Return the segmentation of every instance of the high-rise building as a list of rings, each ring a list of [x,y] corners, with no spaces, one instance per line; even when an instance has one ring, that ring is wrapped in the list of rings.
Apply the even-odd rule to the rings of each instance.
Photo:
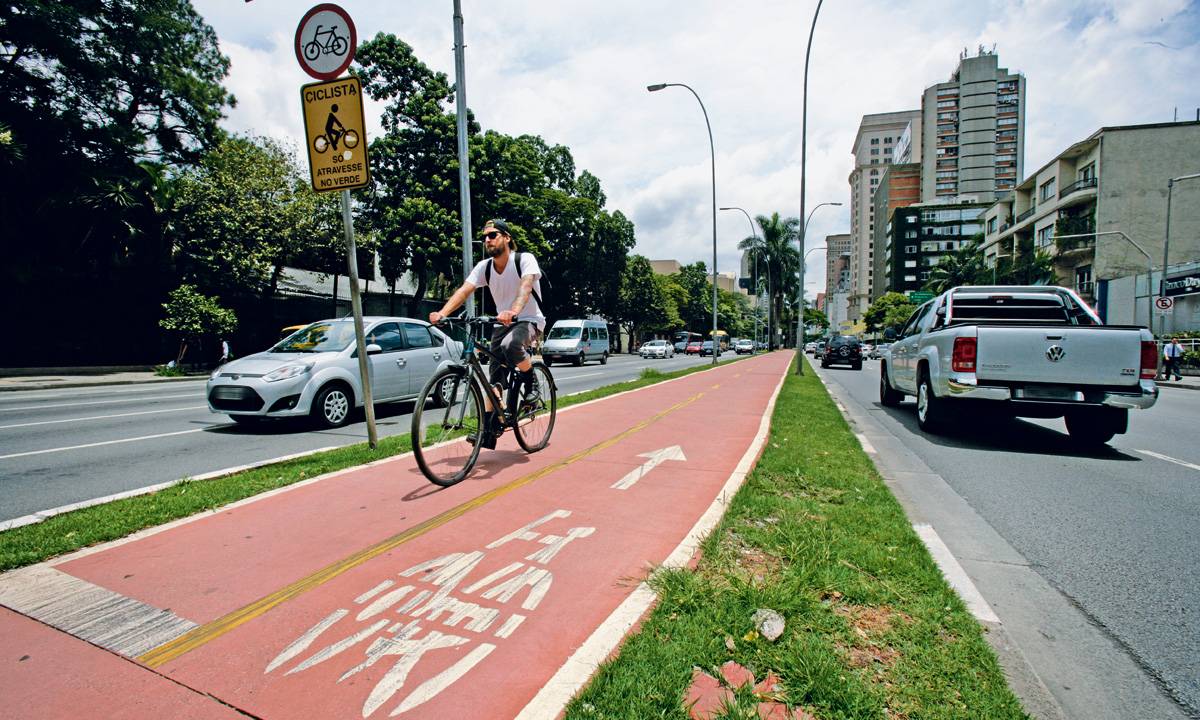
[[[874,280],[874,258],[872,241],[875,221],[873,195],[887,167],[892,161],[895,147],[912,122],[920,122],[921,110],[873,114],[863,116],[853,145],[854,169],[848,178],[851,189],[851,251],[848,319],[856,322],[869,306]]]
[[[992,202],[1005,192],[1013,189],[1022,176],[1023,164],[1025,114],[1025,77],[998,66],[998,56],[981,48],[979,55],[972,57],[960,56],[960,63],[948,81],[925,88],[922,103],[922,202],[933,202],[940,198],[970,196],[977,202]]]
[[[889,278],[886,271],[892,255],[896,250],[889,245],[895,210],[920,202],[921,167],[918,163],[892,164],[885,172],[874,196],[876,222],[873,233],[874,271],[875,282],[871,294],[872,302],[887,292],[895,290],[893,278]]]
[[[950,203],[940,202],[915,204],[894,209],[887,225],[886,240],[886,267],[880,282],[888,285],[890,291],[906,294],[923,289],[938,265],[948,255],[982,238],[983,230],[981,215],[989,206],[983,203],[963,202]]]
[[[822,310],[830,322],[830,327],[835,331],[840,330],[847,317],[847,299],[849,294],[850,276],[850,263],[853,247],[850,234],[836,234],[826,236],[827,255],[826,260],[826,277],[825,306]]]

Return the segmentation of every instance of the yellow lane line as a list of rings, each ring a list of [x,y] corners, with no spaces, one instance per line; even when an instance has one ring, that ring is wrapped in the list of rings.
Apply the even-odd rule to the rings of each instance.
[[[420,536],[500,497],[613,445],[673,412],[689,405],[703,396],[701,392],[610,438],[546,467],[519,478],[461,504],[374,545],[359,551],[222,617],[195,628],[173,640],[144,653],[137,659],[151,668],[157,668],[207,643],[264,614],[273,608],[415,538]]]

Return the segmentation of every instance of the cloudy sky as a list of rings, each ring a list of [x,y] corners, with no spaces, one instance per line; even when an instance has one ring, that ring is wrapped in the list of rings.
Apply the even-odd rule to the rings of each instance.
[[[747,0],[738,3],[701,0],[463,0],[468,102],[484,127],[513,135],[527,133],[570,147],[579,170],[588,169],[601,179],[610,210],[619,209],[635,222],[640,255],[683,262],[712,261],[712,232],[709,151],[703,116],[693,96],[681,87],[648,94],[646,84],[684,82],[696,90],[707,108],[716,150],[716,201],[758,214],[796,216],[800,213],[802,81],[805,48],[816,0]],[[824,2],[813,42],[809,87],[806,205],[848,201],[852,143],[862,114],[919,108],[924,87],[948,79],[963,49],[995,46],[1001,65],[1028,77],[1025,171],[1032,172],[1070,144],[1105,126],[1196,119],[1200,93],[1200,0],[864,0],[853,2]],[[216,33],[233,66],[226,83],[239,101],[224,124],[229,130],[274,136],[302,147],[298,87],[312,80],[299,69],[293,50],[295,27],[310,3],[291,0],[192,0]],[[432,68],[454,75],[452,0],[339,0],[355,21],[360,39],[382,32],[398,35]],[[717,218],[718,271],[737,271],[737,243],[750,232],[742,214],[722,211]],[[811,221],[808,248],[823,244],[824,235],[849,231],[846,206],[821,208]],[[824,287],[824,261],[814,252],[805,281],[810,296]],[[367,101],[368,135],[379,133],[379,109]]]

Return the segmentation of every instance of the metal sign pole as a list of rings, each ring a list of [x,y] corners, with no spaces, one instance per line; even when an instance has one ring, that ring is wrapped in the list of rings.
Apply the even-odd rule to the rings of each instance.
[[[341,195],[341,202],[348,258],[348,266],[358,361],[367,425],[369,448],[377,449],[377,436],[368,358],[366,348],[363,324],[355,241],[350,204],[350,190],[342,190]]]

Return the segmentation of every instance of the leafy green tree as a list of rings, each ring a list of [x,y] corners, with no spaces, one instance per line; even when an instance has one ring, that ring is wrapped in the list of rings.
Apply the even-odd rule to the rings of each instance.
[[[673,281],[683,290],[684,303],[678,308],[686,330],[703,334],[712,330],[712,303],[711,284],[708,278],[707,268],[703,260],[689,265],[682,266],[679,272],[673,274]]]
[[[66,0],[24,0],[0,5],[0,91],[7,100],[0,107],[0,166],[20,182],[10,183],[0,195],[0,215],[5,218],[0,284],[13,300],[41,293],[50,282],[57,288],[54,301],[36,304],[49,318],[67,310],[80,322],[71,339],[94,351],[89,356],[96,362],[130,360],[115,353],[153,346],[160,299],[172,284],[167,216],[173,178],[178,169],[192,163],[222,135],[217,123],[234,98],[221,86],[229,60],[220,54],[216,35],[186,0],[145,0],[137,2]],[[35,321],[26,341],[44,363],[63,351],[61,333],[53,333],[53,323]],[[123,318],[120,329],[100,320],[119,311]]]
[[[327,238],[340,237],[341,225],[334,197],[320,198],[303,181],[292,152],[272,139],[230,136],[204,157],[198,166],[184,172],[178,180],[173,213],[175,260],[180,277],[208,292],[232,296],[271,297],[276,287],[280,268],[286,263],[310,267],[297,259],[320,253],[313,246],[325,244]]]
[[[783,218],[776,212],[770,216],[760,215],[754,218],[761,231],[759,238],[749,237],[739,243],[739,249],[750,250],[759,257],[760,271],[765,274],[770,291],[768,307],[768,322],[773,327],[778,327],[786,304],[785,299],[795,295],[795,277],[799,269],[800,258],[797,244],[799,236],[800,220],[794,217]]]
[[[979,284],[986,271],[981,245],[982,236],[976,236],[973,240],[965,244],[957,250],[941,257],[937,265],[931,270],[929,279],[923,288],[938,294],[957,286]]]
[[[876,299],[864,314],[863,319],[868,332],[877,333],[889,328],[899,330],[915,310],[916,306],[906,295],[895,292],[888,292]]]
[[[194,285],[182,284],[169,293],[167,302],[162,305],[165,315],[159,322],[159,326],[177,336],[179,340],[179,348],[176,358],[176,366],[181,365],[187,350],[189,342],[199,342],[206,337],[219,337],[232,332],[237,327],[237,319],[234,312],[221,306],[217,298],[205,295],[197,291]]]
[[[818,327],[821,334],[828,330],[830,324],[827,316],[814,308],[806,307],[805,312],[804,319],[806,327]]]
[[[619,312],[613,317],[629,331],[631,347],[637,347],[644,333],[652,332],[665,326],[671,321],[667,305],[664,301],[662,285],[658,282],[648,259],[640,255],[634,255],[629,258],[621,277]]]

